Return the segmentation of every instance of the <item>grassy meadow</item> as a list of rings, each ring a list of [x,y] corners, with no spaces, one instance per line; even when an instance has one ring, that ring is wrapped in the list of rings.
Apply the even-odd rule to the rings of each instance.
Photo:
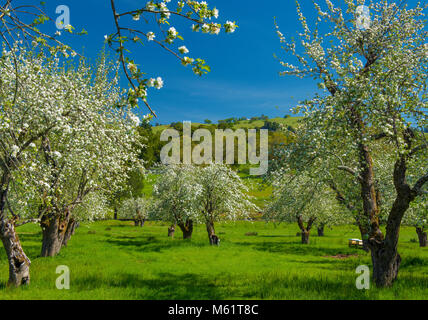
[[[130,222],[109,220],[80,225],[66,248],[57,256],[52,258],[41,258],[41,229],[35,225],[27,225],[17,228],[25,251],[32,261],[30,286],[21,288],[6,288],[8,269],[5,252],[2,246],[0,253],[0,299],[428,299],[428,248],[419,248],[413,228],[402,227],[399,249],[403,259],[398,280],[391,289],[378,289],[373,286],[368,290],[358,290],[355,285],[357,265],[370,265],[370,257],[363,250],[347,247],[347,239],[359,236],[356,226],[344,226],[327,229],[324,237],[318,237],[314,229],[309,245],[301,245],[297,225],[291,224],[272,225],[261,222],[241,221],[217,225],[217,233],[221,238],[221,246],[212,248],[208,242],[205,227],[198,224],[191,241],[183,241],[181,232],[178,228],[174,239],[167,237],[167,224],[158,222],[147,222],[144,227],[136,227]],[[55,281],[59,275],[55,272],[58,265],[67,265],[70,270],[70,290],[56,290]]]

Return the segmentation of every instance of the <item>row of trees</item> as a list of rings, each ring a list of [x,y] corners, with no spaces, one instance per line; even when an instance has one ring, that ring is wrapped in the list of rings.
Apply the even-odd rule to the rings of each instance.
[[[215,221],[232,220],[248,217],[250,213],[259,210],[250,200],[247,187],[236,173],[227,166],[220,164],[212,164],[206,166],[178,165],[161,166],[157,168],[158,177],[153,190],[153,198],[149,199],[139,198],[133,198],[125,201],[120,211],[122,218],[134,219],[136,226],[146,219],[161,220],[171,223],[170,236],[172,236],[176,225],[182,230],[184,239],[190,239],[195,223],[203,223],[206,227],[210,244],[218,244],[218,237],[215,233]]]
[[[162,88],[163,82],[161,78],[148,78],[132,58],[127,48],[132,43],[152,43],[169,52],[185,66],[190,66],[195,74],[201,75],[210,71],[204,60],[187,56],[188,50],[183,44],[177,49],[172,46],[184,39],[171,24],[174,17],[191,22],[193,32],[218,34],[222,28],[227,33],[233,33],[238,26],[230,20],[222,24],[216,22],[219,12],[217,8],[210,8],[205,1],[178,1],[174,9],[169,1],[148,1],[140,6],[127,11],[120,11],[114,0],[110,1],[115,28],[115,32],[105,36],[106,43],[117,52],[118,65],[112,65],[102,56],[95,69],[81,60],[77,67],[62,60],[79,54],[60,41],[61,33],[57,30],[52,34],[42,32],[40,25],[55,22],[36,4],[18,3],[9,0],[0,2],[0,33],[3,43],[3,50],[0,59],[0,237],[5,248],[9,263],[9,285],[19,286],[30,282],[30,260],[22,249],[14,227],[30,222],[40,223],[43,233],[42,256],[56,255],[73,233],[79,220],[90,220],[106,214],[106,205],[114,205],[129,192],[127,184],[136,177],[135,173],[141,165],[141,136],[146,133],[139,126],[139,136],[135,130],[141,120],[131,112],[131,107],[137,107],[140,100],[155,115],[147,101],[147,92],[150,87]],[[125,92],[118,87],[119,65],[132,88]],[[150,30],[142,30],[138,22],[141,18],[150,23],[143,25]],[[73,33],[74,26],[66,25],[63,32]],[[123,25],[129,21],[125,17],[133,17],[131,24]],[[155,161],[152,156],[148,155],[148,161]],[[166,33],[162,27],[170,25]],[[31,52],[27,52],[25,48],[32,46]]]
[[[37,222],[41,225],[43,235],[41,256],[53,256],[67,243],[79,219],[92,219],[103,213],[102,209],[110,190],[115,190],[128,176],[129,167],[140,166],[134,146],[138,143],[135,129],[139,122],[126,103],[126,97],[119,87],[114,65],[109,64],[102,54],[96,68],[91,68],[82,59],[77,67],[62,65],[58,58],[45,56],[42,49],[36,54],[16,46],[12,51],[3,51],[0,63],[0,98],[1,102],[0,147],[0,235],[8,257],[10,270],[9,283],[17,286],[28,282],[30,261],[23,251],[15,230],[15,223]],[[26,74],[17,83],[15,70],[20,74]]]

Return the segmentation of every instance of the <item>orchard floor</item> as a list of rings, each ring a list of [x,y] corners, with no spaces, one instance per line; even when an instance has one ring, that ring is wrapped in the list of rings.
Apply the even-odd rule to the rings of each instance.
[[[41,246],[41,232],[37,225],[28,225],[18,228],[24,249],[32,261],[30,286],[17,289],[6,288],[8,269],[3,246],[0,252],[0,299],[428,299],[428,248],[419,248],[414,228],[402,228],[399,246],[399,251],[403,259],[398,280],[391,289],[378,289],[373,286],[368,290],[358,290],[355,284],[357,276],[356,267],[360,265],[371,265],[369,255],[361,250],[347,247],[347,239],[359,236],[356,226],[345,226],[326,229],[324,237],[318,237],[314,229],[310,245],[301,245],[297,226],[290,224],[273,225],[262,222],[238,222],[217,225],[217,234],[222,238],[220,247],[209,246],[205,228],[197,225],[192,241],[182,241],[180,230],[176,231],[175,239],[167,238],[167,224],[149,222],[142,228],[133,226],[131,222],[103,221],[80,226],[66,248],[55,258],[43,258],[39,257]],[[64,264],[70,268],[70,290],[56,290],[56,267]],[[255,231],[258,235],[244,235]],[[338,254],[351,256],[338,258]]]

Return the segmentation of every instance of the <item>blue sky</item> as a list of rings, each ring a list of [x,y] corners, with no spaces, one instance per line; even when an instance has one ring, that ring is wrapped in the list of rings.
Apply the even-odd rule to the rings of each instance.
[[[201,122],[205,119],[217,120],[232,117],[250,117],[264,114],[272,117],[285,115],[300,101],[313,96],[316,91],[316,86],[313,80],[279,76],[280,64],[272,55],[283,56],[280,44],[274,28],[274,17],[285,35],[293,36],[300,30],[294,0],[280,0],[265,2],[249,0],[206,0],[211,7],[216,6],[220,11],[219,21],[224,22],[228,20],[236,21],[239,27],[234,34],[211,35],[191,32],[189,23],[181,19],[171,19],[172,24],[184,38],[184,42],[178,41],[176,46],[184,44],[190,51],[189,56],[203,58],[211,68],[211,72],[201,77],[194,75],[189,67],[182,66],[177,59],[152,43],[132,47],[132,56],[141,69],[151,77],[162,76],[165,84],[161,91],[153,88],[149,90],[149,102],[159,117],[152,122],[167,123],[186,120]],[[82,28],[88,31],[88,35],[73,37],[66,35],[61,36],[62,40],[92,60],[96,58],[104,43],[104,35],[115,32],[109,0],[46,0],[46,11],[51,17],[56,18],[55,9],[57,5],[67,5],[70,9],[71,24],[78,30]],[[126,11],[143,6],[146,0],[116,0],[119,11]],[[129,20],[129,24],[143,30],[150,31],[144,20],[136,21]],[[309,21],[313,16],[311,1],[304,0],[303,8],[308,14]],[[148,110],[141,108],[140,113],[145,114]],[[123,86],[127,86],[126,81],[122,81]]]

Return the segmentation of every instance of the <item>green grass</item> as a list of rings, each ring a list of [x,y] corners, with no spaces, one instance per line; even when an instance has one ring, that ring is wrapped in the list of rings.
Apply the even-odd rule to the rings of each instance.
[[[363,264],[370,265],[370,258],[364,251],[347,247],[347,238],[358,237],[358,229],[353,226],[336,227],[332,230],[326,229],[326,237],[311,236],[311,245],[301,245],[296,234],[297,226],[283,224],[277,227],[261,222],[240,222],[217,225],[217,233],[222,239],[220,247],[209,247],[207,236],[203,226],[197,226],[192,241],[182,241],[179,229],[174,240],[167,237],[167,224],[148,222],[143,228],[135,227],[129,222],[103,221],[80,226],[67,247],[55,258],[39,258],[41,246],[41,233],[38,226],[28,225],[18,228],[24,249],[32,261],[30,287],[14,289],[5,288],[8,272],[4,249],[0,250],[0,299],[428,299],[428,250],[411,241],[417,237],[413,228],[402,228],[399,249],[403,259],[398,281],[389,289],[356,290],[355,283],[357,266]],[[57,265],[67,265],[70,269],[70,290],[58,290],[55,286]],[[358,254],[345,259],[338,259],[330,257],[339,254]],[[257,236],[244,236],[248,232],[257,232]]]

